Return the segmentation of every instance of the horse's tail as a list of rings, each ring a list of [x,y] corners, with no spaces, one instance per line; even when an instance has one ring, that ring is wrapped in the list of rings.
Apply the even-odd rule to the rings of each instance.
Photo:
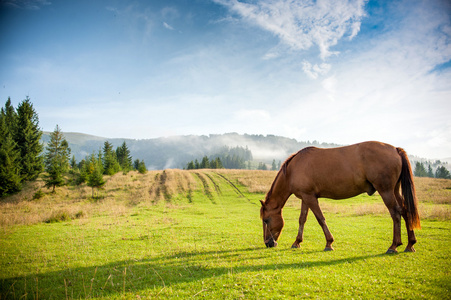
[[[400,181],[402,190],[402,194],[404,199],[404,206],[406,210],[408,221],[409,226],[412,230],[416,228],[421,229],[420,220],[418,210],[418,201],[417,201],[411,166],[406,152],[401,148],[397,148],[398,153],[402,160],[402,169],[400,177]]]

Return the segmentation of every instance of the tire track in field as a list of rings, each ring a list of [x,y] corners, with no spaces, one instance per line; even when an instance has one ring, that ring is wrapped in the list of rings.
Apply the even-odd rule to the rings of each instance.
[[[249,202],[252,204],[257,205],[244,195],[237,186],[226,177],[223,175],[219,173],[215,172],[215,174],[216,174],[225,180],[235,191],[239,196],[244,198]]]
[[[214,199],[214,197],[211,191],[207,181],[200,173],[195,172],[194,174],[198,177],[201,182],[202,182],[206,196],[208,197],[213,204],[217,204]]]
[[[219,186],[215,181],[213,178],[213,177],[206,173],[203,174],[208,177],[211,181],[213,184],[217,194],[220,196],[222,193]]]

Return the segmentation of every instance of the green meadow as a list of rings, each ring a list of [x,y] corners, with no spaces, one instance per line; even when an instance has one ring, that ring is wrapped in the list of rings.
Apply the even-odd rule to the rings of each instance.
[[[385,255],[392,239],[392,221],[379,196],[362,195],[343,201],[319,199],[329,227],[335,238],[334,251],[324,253],[325,238],[312,213],[305,226],[304,241],[299,249],[289,248],[297,235],[300,201],[293,196],[284,209],[285,228],[276,248],[266,248],[263,242],[262,224],[259,215],[260,204],[276,173],[267,171],[199,170],[193,171],[168,170],[149,172],[143,175],[134,172],[109,177],[104,189],[91,196],[91,189],[85,186],[68,186],[51,193],[39,181],[25,187],[21,193],[1,200],[0,209],[0,299],[169,299],[173,298],[242,299],[285,299],[289,298],[340,299],[420,299],[449,299],[451,292],[451,180],[416,179],[423,228],[417,231],[416,253],[403,253],[404,247],[399,247],[400,254]],[[403,242],[407,244],[407,236],[403,225]]]

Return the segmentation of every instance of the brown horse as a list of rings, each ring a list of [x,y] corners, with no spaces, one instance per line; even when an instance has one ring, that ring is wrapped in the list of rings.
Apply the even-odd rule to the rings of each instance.
[[[277,246],[277,241],[284,225],[282,210],[289,196],[293,194],[302,200],[298,234],[291,248],[299,248],[303,238],[303,232],[309,209],[313,212],[325,235],[326,241],[325,251],[333,250],[332,245],[334,239],[326,224],[324,216],[318,204],[318,198],[344,199],[358,195],[365,192],[371,195],[377,191],[381,196],[393,220],[393,242],[386,253],[395,253],[398,246],[402,245],[401,236],[401,216],[404,218],[408,234],[408,243],[405,252],[415,252],[413,245],[416,243],[414,229],[421,228],[411,166],[406,153],[403,149],[379,142],[366,142],[343,147],[326,149],[311,147],[305,148],[289,157],[281,167],[262,205],[260,213],[263,223],[264,241],[267,247]],[[402,197],[399,191],[402,186]]]

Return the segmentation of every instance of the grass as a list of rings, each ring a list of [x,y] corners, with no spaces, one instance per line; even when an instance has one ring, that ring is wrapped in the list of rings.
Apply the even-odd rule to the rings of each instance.
[[[128,175],[118,174],[109,178],[99,199],[91,199],[89,187],[66,187],[33,200],[33,195],[42,187],[39,182],[31,184],[22,193],[3,200],[1,205],[0,260],[0,299],[64,299],[95,298],[100,299],[207,298],[225,299],[340,298],[363,298],[444,299],[449,297],[451,282],[450,271],[451,221],[449,215],[451,181],[432,181],[416,178],[418,196],[421,201],[422,229],[416,232],[418,241],[416,253],[384,254],[392,240],[392,222],[379,197],[362,195],[345,201],[320,200],[329,226],[336,240],[333,252],[322,252],[325,244],[324,236],[314,217],[310,215],[305,228],[305,238],[300,249],[289,249],[297,233],[300,202],[291,198],[284,209],[285,227],[277,248],[264,248],[261,222],[259,218],[259,201],[275,176],[275,172],[222,170],[218,171],[202,170],[190,171],[166,170],[140,175],[134,172]],[[45,223],[52,215],[57,216],[58,222]],[[438,217],[436,211],[446,211]],[[407,239],[403,227],[403,242]]]

